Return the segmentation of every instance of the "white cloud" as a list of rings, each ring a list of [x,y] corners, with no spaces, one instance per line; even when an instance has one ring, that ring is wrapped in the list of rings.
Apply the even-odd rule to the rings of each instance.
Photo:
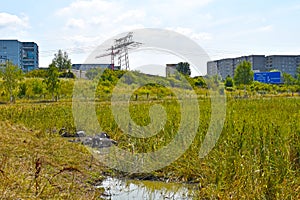
[[[79,35],[73,35],[75,36],[71,36],[65,37],[65,40],[70,41],[77,43],[84,43],[89,44],[94,43],[98,41],[99,41],[100,37],[96,37],[90,36],[91,37]]]
[[[61,16],[72,15],[76,14],[74,15],[84,16],[84,15],[88,16],[96,14],[98,14],[100,17],[102,13],[106,13],[108,12],[115,13],[116,10],[118,10],[119,6],[117,3],[111,2],[104,0],[78,0],[74,2],[73,2],[67,7],[60,9],[57,13],[57,15],[63,15]]]
[[[257,34],[271,32],[273,30],[273,26],[271,25],[266,25],[264,26],[258,27],[254,27],[250,29],[251,28],[247,29],[246,29],[239,31],[234,34],[231,35],[234,37],[243,37],[255,34]]]
[[[141,10],[136,9],[134,10],[129,10],[129,11],[122,14],[118,16],[117,16],[115,20],[112,21],[115,23],[124,22],[124,21],[133,19],[137,19],[141,20],[145,18],[146,14],[145,12]]]
[[[167,26],[180,26],[176,18],[181,15],[180,21],[183,22],[187,19],[190,19],[191,14],[197,14],[197,23],[199,23],[199,17],[202,21],[206,21],[211,18],[211,15],[203,13],[198,13],[195,9],[202,7],[213,1],[214,0],[191,0],[187,2],[176,0],[165,0],[167,1],[151,0],[141,4],[127,1],[92,0],[77,0],[67,6],[56,11],[55,15],[58,19],[65,26],[61,27],[61,36],[66,40],[65,44],[69,47],[83,48],[96,45],[99,45],[107,39],[112,37],[120,33],[142,28],[164,28]],[[172,29],[189,37],[197,41],[211,40],[213,38],[209,33],[203,32],[198,33],[186,28],[175,28]],[[185,16],[189,13],[189,17]]]
[[[205,6],[213,2],[215,0],[189,0],[185,1],[179,0],[163,0],[165,1],[157,0],[152,0],[151,3],[152,4],[156,4],[157,6],[162,8],[165,9],[165,12],[172,12],[180,10],[182,11],[187,10],[200,8]]]
[[[182,5],[186,7],[202,7],[207,5],[213,2],[215,0],[190,0],[186,1],[178,0],[171,0],[170,3],[173,4],[173,3]]]
[[[166,28],[168,29],[179,33],[191,38],[192,39],[197,41],[201,41],[212,40],[213,38],[211,34],[210,33],[202,32],[198,33],[193,30],[189,28],[179,27],[175,27],[177,28]]]
[[[14,15],[7,13],[2,12],[1,14],[0,12],[0,28],[8,28],[12,29],[27,28],[29,27],[28,21],[28,17],[26,16],[25,15],[20,17],[16,15]]]
[[[99,45],[106,40],[122,32],[131,31],[131,30],[145,27],[146,20],[152,20],[146,17],[146,13],[143,9],[131,8],[127,4],[105,0],[77,0],[66,7],[62,8],[55,13],[56,17],[65,25],[61,29],[61,35],[66,41],[66,45],[73,47],[82,47]],[[159,23],[156,18],[155,23]]]
[[[84,20],[82,19],[76,19],[72,18],[68,20],[66,24],[68,28],[79,28],[81,29],[85,27],[85,25],[86,25]]]
[[[66,25],[69,27],[83,27],[87,29],[86,31],[93,32],[101,31],[104,32],[110,32],[114,31],[118,32],[127,31],[125,27],[140,26],[141,23],[143,27],[162,27],[167,22],[169,27],[171,22],[178,24],[175,18],[181,16],[181,22],[185,20],[186,17],[190,18],[190,16],[186,16],[187,12],[190,15],[197,15],[198,21],[199,24],[199,18],[207,20],[212,18],[211,14],[197,13],[195,9],[201,8],[214,1],[215,0],[191,0],[187,1],[177,0],[167,0],[163,1],[157,0],[150,0],[141,4],[132,2],[100,0],[78,0],[61,9],[56,12],[56,15],[63,20],[67,20]],[[194,35],[195,38],[201,39],[209,39],[209,37],[206,33],[205,35]]]
[[[268,26],[264,26],[257,29],[258,32],[268,32],[273,30],[273,26],[271,25],[266,25]]]

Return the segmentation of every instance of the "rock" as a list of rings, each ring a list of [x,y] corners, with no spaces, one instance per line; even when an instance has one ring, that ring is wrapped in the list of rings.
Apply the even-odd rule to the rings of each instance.
[[[89,146],[93,148],[105,148],[113,146],[111,145],[116,145],[117,143],[117,142],[109,138],[103,137],[103,135],[99,135],[98,133],[98,135],[86,137],[87,138],[81,138],[83,139],[82,144]]]
[[[113,145],[117,145],[117,142],[114,140],[110,139],[110,137],[107,133],[103,132],[100,133],[92,136],[87,136],[85,132],[83,131],[78,131],[74,134],[71,134],[66,131],[65,128],[62,128],[59,133],[63,137],[72,137],[75,139],[69,140],[69,142],[80,143],[87,146],[98,149],[111,147]]]
[[[82,138],[82,144],[89,146],[93,148],[105,148],[110,147],[117,144],[117,142],[109,138],[111,137],[105,133],[101,133],[93,136],[89,136],[84,138]]]
[[[75,143],[81,143],[81,140],[78,138],[74,139],[76,138],[74,138],[67,141]]]
[[[81,142],[83,145],[92,146],[93,142],[93,139],[90,137],[85,137],[87,138],[82,138]]]
[[[66,127],[65,129],[64,127],[60,129],[59,132],[60,136],[65,137],[74,137],[74,135],[69,133],[66,129]]]
[[[101,138],[106,138],[110,139],[110,137],[107,133],[103,132],[99,133],[101,134],[97,134],[95,135]]]
[[[85,137],[86,135],[84,131],[78,131],[75,133],[75,137]]]
[[[85,137],[86,135],[84,131],[78,131],[75,133],[69,133],[68,130],[67,132],[65,128],[61,128],[59,132],[60,136],[65,137]]]
[[[117,144],[117,142],[113,140],[108,138],[103,138],[95,137],[93,138],[92,139],[92,148],[105,148],[110,147],[115,144]]]
[[[67,132],[64,132],[60,134],[62,135],[60,136],[65,137],[73,137],[75,136]]]

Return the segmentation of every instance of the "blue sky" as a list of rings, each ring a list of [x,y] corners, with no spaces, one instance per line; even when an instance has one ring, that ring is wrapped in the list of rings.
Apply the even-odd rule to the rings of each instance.
[[[172,30],[183,34],[197,42],[209,55],[211,59],[215,59],[252,54],[300,54],[300,28],[299,24],[300,14],[300,2],[295,0],[280,1],[276,0],[247,0],[184,0],[151,0],[147,1],[123,0],[47,0],[41,1],[31,0],[23,1],[12,0],[0,2],[0,37],[4,39],[17,39],[21,41],[34,41],[39,44],[40,56],[40,66],[48,66],[58,49],[62,49],[68,52],[73,63],[82,63],[91,51],[105,40],[119,33],[138,28],[159,28]]]

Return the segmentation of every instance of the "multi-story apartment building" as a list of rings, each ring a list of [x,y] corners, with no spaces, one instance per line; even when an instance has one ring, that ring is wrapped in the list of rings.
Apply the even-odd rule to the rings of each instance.
[[[228,76],[232,76],[231,77],[234,75],[235,65],[234,59],[232,59],[228,58],[228,59],[219,60],[217,63],[217,70],[219,74],[222,78],[223,79],[224,79]]]
[[[6,61],[10,61],[14,64],[21,68],[24,72],[30,71],[39,67],[39,55],[38,46],[36,43],[32,42],[21,42],[17,40],[0,40],[0,63],[5,63]]]
[[[210,61],[208,62],[207,63],[207,73],[209,76],[213,76],[218,74],[218,61]]]
[[[266,57],[263,55],[249,55],[251,56],[247,56],[247,62],[248,60],[251,64],[254,71],[258,71],[262,72],[266,71]]]
[[[289,56],[277,55],[273,56],[255,55],[248,56],[244,56],[235,58],[229,58],[213,61],[207,62],[207,72],[209,76],[219,75],[223,80],[226,79],[227,76],[234,77],[234,72],[238,65],[244,61],[247,61],[251,63],[253,71],[264,72],[273,70],[277,70],[283,73],[288,73],[295,77],[296,70],[300,63],[300,56]]]
[[[266,57],[266,67],[268,71],[273,70],[277,70],[283,73],[287,73],[293,76],[295,76],[297,67],[300,65],[300,56],[284,55],[274,55]]]

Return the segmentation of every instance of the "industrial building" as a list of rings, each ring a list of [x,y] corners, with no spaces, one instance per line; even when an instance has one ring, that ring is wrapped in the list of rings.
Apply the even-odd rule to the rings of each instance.
[[[88,70],[95,69],[105,69],[120,70],[121,67],[119,66],[115,66],[112,64],[90,64],[84,63],[86,64],[72,64],[72,71],[76,76],[77,77],[87,79],[86,75],[85,75]]]
[[[107,69],[107,68],[115,70],[120,70],[120,66],[115,66],[111,64],[72,64],[72,69],[74,70],[89,71],[87,70],[98,68],[103,69]]]
[[[218,75],[224,80],[227,76],[234,77],[234,73],[236,68],[241,62],[246,61],[250,62],[252,66],[252,70],[256,72],[265,72],[274,70],[278,70],[282,73],[287,73],[295,77],[297,68],[300,64],[300,56],[292,55],[273,55],[269,56],[259,55],[251,55],[249,56],[245,56],[234,58],[228,58],[219,60],[211,61],[207,63],[207,70],[208,76]]]
[[[179,64],[166,64],[166,77],[169,77],[175,74],[176,74],[177,70],[176,69],[178,65]]]
[[[36,43],[32,42],[21,42],[17,40],[0,40],[0,62],[2,65],[7,62],[5,61],[10,61],[15,65],[16,65],[25,72],[32,71],[30,70],[38,69],[39,65],[39,53],[38,46]]]

